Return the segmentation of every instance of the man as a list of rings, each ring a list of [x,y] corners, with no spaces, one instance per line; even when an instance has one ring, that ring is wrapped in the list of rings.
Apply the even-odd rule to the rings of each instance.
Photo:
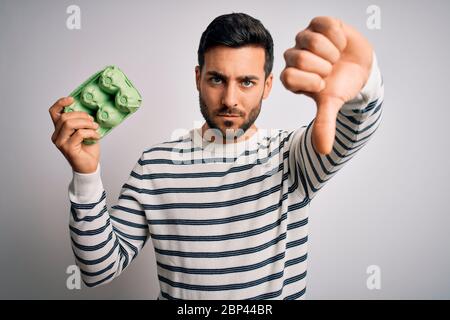
[[[194,69],[204,125],[176,139],[156,145],[144,151],[123,187],[117,205],[107,209],[106,198],[100,175],[99,144],[82,145],[83,138],[98,138],[95,124],[87,114],[79,112],[61,114],[62,107],[71,103],[71,98],[61,98],[49,110],[56,129],[51,139],[73,167],[73,178],[69,188],[71,207],[70,226],[73,250],[85,284],[91,287],[106,284],[121,274],[142,249],[147,240],[151,238],[155,249],[160,290],[159,299],[302,299],[305,295],[309,204],[323,185],[365,145],[380,124],[382,108],[383,86],[375,55],[369,42],[353,28],[336,18],[319,16],[295,37],[296,45],[285,52],[286,67],[279,78],[288,90],[311,97],[317,104],[317,115],[310,124],[292,131],[282,130],[267,133],[257,128],[254,122],[259,114],[262,100],[268,96],[272,87],[273,43],[270,34],[259,21],[243,13],[235,13],[216,17],[202,34],[198,51],[198,66]]]

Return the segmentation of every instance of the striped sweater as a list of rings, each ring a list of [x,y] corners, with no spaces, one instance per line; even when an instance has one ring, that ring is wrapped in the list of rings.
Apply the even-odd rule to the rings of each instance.
[[[81,271],[83,282],[90,287],[104,285],[120,275],[136,257],[150,238],[154,246],[160,290],[158,299],[304,299],[306,289],[309,204],[322,187],[368,142],[380,124],[384,91],[381,75],[375,54],[368,82],[357,96],[342,107],[338,114],[333,152],[326,156],[318,154],[313,147],[311,137],[313,122],[293,130],[258,130],[249,140],[233,144],[209,143],[201,135],[201,128],[194,128],[177,139],[155,145],[143,151],[122,189],[117,203],[108,209],[106,205],[106,193],[102,184],[99,165],[96,172],[89,174],[74,173],[68,191],[71,207],[69,226],[75,260]]]

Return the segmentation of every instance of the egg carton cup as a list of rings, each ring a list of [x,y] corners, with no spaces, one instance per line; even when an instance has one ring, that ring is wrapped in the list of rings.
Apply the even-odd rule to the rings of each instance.
[[[99,133],[101,139],[113,129],[121,123],[138,109],[142,102],[142,98],[140,94],[123,72],[116,66],[110,65],[99,71],[90,77],[73,91],[70,96],[74,98],[74,102],[70,105],[64,108],[64,112],[69,112],[78,111],[85,112],[94,118],[94,121],[98,123],[99,127],[96,131]],[[95,144],[97,140],[91,139],[84,139],[82,143],[89,144]]]

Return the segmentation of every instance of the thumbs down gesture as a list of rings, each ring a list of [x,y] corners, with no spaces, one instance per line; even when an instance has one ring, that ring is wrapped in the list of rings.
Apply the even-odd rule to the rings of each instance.
[[[317,110],[312,130],[312,140],[315,150],[319,153],[325,155],[331,153],[335,137],[336,121],[338,112],[345,103],[356,97],[368,80],[373,60],[373,49],[367,39],[356,30],[342,21],[332,17],[317,17],[312,20],[307,28],[297,34],[295,40],[295,46],[285,51],[284,56],[286,66],[280,76],[280,80],[286,88],[294,93],[307,95],[315,101]]]

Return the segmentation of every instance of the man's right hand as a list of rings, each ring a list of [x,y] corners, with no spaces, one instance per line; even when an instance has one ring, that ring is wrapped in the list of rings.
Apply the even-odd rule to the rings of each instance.
[[[85,112],[77,112],[77,111],[65,113],[63,111],[64,107],[70,105],[73,101],[73,97],[65,97],[58,100],[49,110],[55,129],[54,133],[51,137],[52,141],[61,152],[71,165],[73,170],[80,173],[92,173],[96,171],[99,162],[100,154],[100,146],[98,141],[94,144],[88,145],[83,143],[84,138],[100,140],[100,135],[96,131],[98,124],[94,122],[93,118]]]

